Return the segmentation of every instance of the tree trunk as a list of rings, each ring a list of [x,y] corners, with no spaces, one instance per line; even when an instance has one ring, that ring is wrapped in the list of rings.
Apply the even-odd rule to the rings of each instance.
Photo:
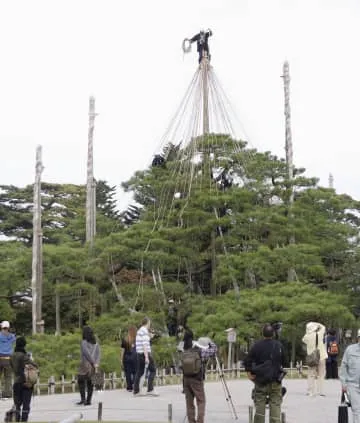
[[[215,275],[216,269],[216,247],[215,249],[216,234],[214,230],[211,233],[211,243],[210,247],[211,251],[211,274],[210,289],[210,293],[212,296],[216,296],[216,279]]]
[[[60,295],[58,291],[58,289],[56,289],[55,302],[56,324],[56,329],[55,334],[56,336],[60,336],[61,334],[61,325],[60,306]],[[56,288],[58,288],[59,282],[60,281],[56,280]]]

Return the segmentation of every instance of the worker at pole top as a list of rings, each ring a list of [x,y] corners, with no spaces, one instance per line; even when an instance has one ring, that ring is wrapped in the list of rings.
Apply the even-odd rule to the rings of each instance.
[[[209,51],[208,38],[212,35],[212,31],[209,29],[205,30],[201,29],[199,33],[194,36],[190,39],[190,43],[197,42],[197,50],[199,54],[199,64],[204,56],[204,52],[208,53],[207,54],[208,59],[210,60],[210,55]]]

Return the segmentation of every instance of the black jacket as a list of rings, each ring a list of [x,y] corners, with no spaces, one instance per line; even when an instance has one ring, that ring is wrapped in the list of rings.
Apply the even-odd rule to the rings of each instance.
[[[254,368],[264,363],[269,360],[273,361],[272,362],[273,374],[273,381],[277,380],[280,374],[285,363],[285,358],[282,345],[279,341],[272,339],[264,339],[255,343],[251,349],[245,361],[245,370],[248,372],[253,373]]]
[[[212,35],[212,31],[210,30],[207,31],[203,33],[203,35],[200,33],[197,34],[190,39],[191,44],[192,43],[196,41],[197,43],[197,51],[200,51],[201,48],[205,48],[203,49],[207,51],[209,50],[208,42],[208,38]]]
[[[24,383],[25,381],[25,377],[24,372],[25,364],[30,363],[31,361],[28,354],[23,352],[17,351],[12,354],[10,361],[11,366],[14,373],[14,382],[17,383]]]

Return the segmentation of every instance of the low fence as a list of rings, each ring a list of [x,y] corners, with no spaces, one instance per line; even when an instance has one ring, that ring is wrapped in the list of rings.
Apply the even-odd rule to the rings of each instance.
[[[66,380],[64,376],[57,380],[53,375],[46,381],[42,381],[40,377],[35,387],[35,391],[36,395],[77,392],[77,380],[75,375],[72,375],[71,379]],[[218,368],[215,366],[210,366],[206,372],[206,381],[218,381],[223,376],[230,381],[247,377],[244,367],[237,363],[230,370],[224,367]],[[182,373],[174,371],[172,367],[171,369],[157,369],[155,379],[156,386],[161,386],[182,383]],[[123,372],[119,375],[114,372],[109,372],[105,377],[103,389],[108,390],[126,388],[126,380]],[[301,378],[307,376],[307,366],[303,366],[301,362],[297,362],[294,367],[291,362],[290,367],[285,369],[287,372],[287,378]]]

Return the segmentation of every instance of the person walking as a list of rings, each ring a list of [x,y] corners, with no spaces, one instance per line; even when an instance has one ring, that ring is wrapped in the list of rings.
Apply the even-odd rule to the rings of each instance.
[[[254,398],[255,410],[254,423],[265,423],[265,411],[267,402],[269,403],[270,413],[270,423],[279,423],[281,418],[282,388],[282,379],[285,374],[283,370],[285,359],[282,344],[277,340],[273,339],[274,335],[274,329],[270,324],[266,324],[262,331],[263,339],[255,343],[250,350],[245,362],[245,369],[250,380],[254,382],[255,386],[254,391]]]
[[[187,416],[189,423],[204,423],[206,399],[205,396],[204,385],[205,371],[203,362],[201,356],[201,351],[199,347],[193,346],[193,333],[191,330],[187,329],[184,335],[184,340],[182,361],[183,379],[183,385],[186,402]],[[196,400],[197,408],[197,420],[195,416],[195,411],[194,400]]]
[[[328,356],[325,343],[324,344],[325,327],[323,324],[316,322],[309,322],[306,326],[306,332],[302,340],[302,341],[306,346],[308,358],[318,349],[318,363],[309,363],[308,374],[308,386],[307,395],[312,396],[318,395],[325,396],[324,389],[324,381],[326,370],[326,360]]]
[[[13,351],[14,344],[16,340],[16,335],[10,332],[10,323],[7,321],[2,321],[0,325],[1,329],[0,334],[0,374],[2,378],[2,390],[1,394],[3,399],[11,398],[12,394],[11,389],[11,380],[12,372],[11,368],[10,361]]]
[[[142,322],[141,326],[137,332],[136,337],[136,372],[134,380],[133,390],[133,394],[136,396],[141,394],[141,390],[146,371],[148,372],[147,393],[145,394],[152,396],[158,396],[154,389],[154,384],[153,386],[156,370],[155,363],[151,353],[151,346],[150,341],[151,337],[149,332],[151,324],[150,318],[145,317]]]
[[[11,367],[14,373],[13,396],[15,409],[16,421],[27,422],[29,417],[31,400],[33,392],[33,386],[25,386],[25,365],[29,363],[35,364],[31,362],[29,355],[25,350],[26,344],[26,339],[23,337],[18,337],[16,340],[15,350],[10,360]]]
[[[121,359],[126,378],[127,389],[128,393],[133,391],[133,386],[136,370],[136,349],[135,345],[137,329],[135,326],[130,326],[126,337],[122,339],[121,347],[122,349],[122,357]]]
[[[338,362],[337,360],[339,352],[339,345],[336,332],[334,329],[329,329],[326,339],[326,342],[328,358],[326,360],[326,379],[338,379]]]
[[[348,346],[345,351],[340,368],[339,376],[342,387],[342,391],[347,393],[350,401],[353,418],[353,423],[360,423],[360,387],[359,383],[360,379],[360,328],[357,333],[357,343]]]
[[[86,326],[83,328],[82,339],[80,349],[80,364],[78,374],[78,383],[80,395],[80,400],[76,405],[91,405],[94,386],[92,380],[92,376],[99,370],[100,356],[100,347],[96,340],[95,336],[91,327]]]

